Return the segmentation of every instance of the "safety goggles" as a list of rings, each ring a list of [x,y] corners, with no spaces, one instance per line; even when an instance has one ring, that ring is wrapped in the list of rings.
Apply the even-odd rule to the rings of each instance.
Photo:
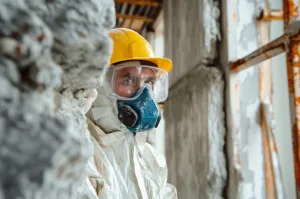
[[[166,100],[168,96],[168,73],[164,70],[157,67],[150,66],[144,65],[119,65],[117,66],[113,66],[108,69],[106,76],[107,81],[111,89],[113,95],[122,100],[133,100],[139,97],[142,91],[146,86],[152,90],[153,97],[156,102],[161,102]]]

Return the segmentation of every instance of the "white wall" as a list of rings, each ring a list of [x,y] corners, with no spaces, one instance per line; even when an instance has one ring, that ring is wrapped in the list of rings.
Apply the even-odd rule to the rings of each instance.
[[[223,30],[223,49],[221,55],[223,65],[227,75],[227,102],[226,106],[227,112],[227,152],[229,176],[228,191],[227,198],[246,199],[265,199],[265,178],[264,173],[262,135],[260,126],[261,122],[260,118],[259,93],[259,73],[257,65],[237,73],[230,72],[228,63],[234,61],[247,55],[258,48],[256,21],[256,9],[257,5],[255,0],[227,0],[222,2],[223,8],[222,10],[223,20],[222,26]]]

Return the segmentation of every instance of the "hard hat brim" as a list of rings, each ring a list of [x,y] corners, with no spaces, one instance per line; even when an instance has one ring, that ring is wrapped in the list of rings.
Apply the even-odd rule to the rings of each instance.
[[[170,72],[172,69],[172,61],[170,59],[158,57],[135,57],[133,58],[124,60],[120,60],[117,62],[124,61],[136,61],[134,60],[139,61],[137,60],[148,61],[153,62],[155,64],[160,68],[168,72]]]

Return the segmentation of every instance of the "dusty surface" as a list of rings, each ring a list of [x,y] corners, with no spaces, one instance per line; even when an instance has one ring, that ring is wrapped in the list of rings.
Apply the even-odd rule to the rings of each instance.
[[[170,74],[170,80],[171,88],[164,112],[166,120],[166,138],[165,142],[167,163],[169,168],[169,181],[176,186],[179,198],[202,199],[214,199],[223,198],[223,193],[227,180],[227,176],[224,146],[225,133],[224,94],[225,84],[221,70],[217,60],[219,51],[217,41],[221,39],[220,34],[220,14],[219,1],[206,0],[200,1],[195,0],[188,3],[182,0],[170,0],[165,2],[164,20],[165,28],[165,55],[172,60],[174,69]]]

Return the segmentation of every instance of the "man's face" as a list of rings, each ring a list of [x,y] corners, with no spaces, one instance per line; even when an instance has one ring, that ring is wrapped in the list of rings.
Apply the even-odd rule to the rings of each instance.
[[[151,68],[137,67],[125,67],[119,70],[118,70],[116,74],[115,73],[114,89],[116,93],[120,96],[125,97],[130,97],[134,95],[138,89],[142,87],[146,84],[152,85],[151,86],[152,90],[154,89],[154,85],[156,80],[156,74]]]

